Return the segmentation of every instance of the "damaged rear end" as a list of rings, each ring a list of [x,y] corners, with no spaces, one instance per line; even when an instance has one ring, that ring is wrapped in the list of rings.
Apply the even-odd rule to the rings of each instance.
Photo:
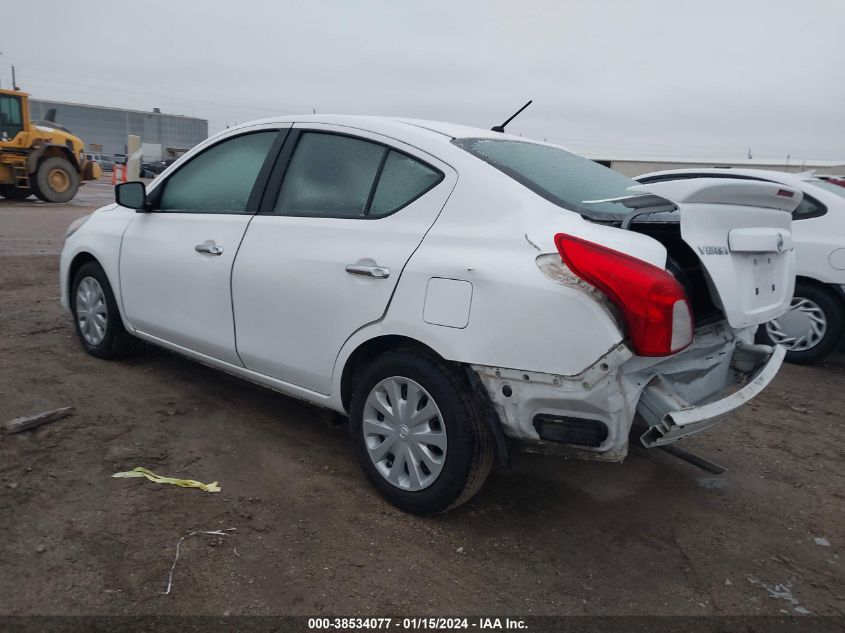
[[[701,179],[633,187],[634,196],[619,201],[631,209],[621,225],[659,240],[667,249],[667,269],[683,287],[690,301],[694,333],[691,345],[681,353],[655,363],[643,358],[634,358],[622,371],[629,388],[644,385],[636,402],[636,415],[646,428],[639,438],[646,448],[668,444],[711,427],[760,393],[774,379],[784,359],[784,349],[753,344],[756,327],[787,311],[794,289],[795,267],[790,215],[801,199],[801,192],[771,183]]]
[[[756,328],[787,311],[794,290],[795,266],[791,229],[792,213],[803,197],[799,191],[770,182],[720,179],[691,179],[641,184],[559,148],[513,140],[465,139],[453,142],[487,162],[555,206],[582,216],[576,219],[539,212],[527,224],[526,241],[541,251],[534,261],[542,276],[560,286],[561,331],[556,340],[562,353],[583,349],[582,340],[598,340],[599,326],[612,321],[619,336],[609,349],[596,346],[588,364],[561,361],[560,368],[578,367],[578,372],[556,374],[474,365],[506,433],[527,449],[616,462],[625,457],[633,424],[643,427],[636,434],[645,447],[664,446],[713,426],[754,397],[771,382],[783,362],[784,350],[753,344]],[[570,308],[585,305],[592,305],[591,318]]]
[[[769,183],[704,180],[689,180],[632,187],[627,196],[594,202],[618,205],[624,211],[613,218],[585,213],[590,220],[647,236],[663,245],[666,255],[664,267],[571,234],[557,233],[554,242],[559,253],[538,255],[536,263],[545,276],[564,286],[587,294],[617,322],[625,340],[576,376],[550,375],[478,366],[474,368],[487,387],[508,435],[519,440],[524,450],[562,454],[579,458],[619,461],[625,457],[632,425],[637,425],[636,436],[645,447],[663,446],[710,428],[760,393],[776,375],[784,359],[784,349],[753,344],[757,326],[787,311],[794,288],[794,256],[791,231],[791,211],[801,200],[800,192]],[[519,389],[512,397],[502,397],[502,390]]]

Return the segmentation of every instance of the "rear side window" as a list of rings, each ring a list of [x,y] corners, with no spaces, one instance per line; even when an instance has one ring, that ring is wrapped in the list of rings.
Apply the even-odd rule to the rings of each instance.
[[[304,132],[299,138],[286,172],[274,209],[278,215],[348,218],[376,218],[390,215],[425,193],[444,177],[441,173],[415,159],[377,143],[358,138],[322,132]]]
[[[277,135],[276,130],[249,134],[228,139],[199,154],[182,167],[167,180],[158,206],[160,210],[211,213],[244,213],[260,170]]]
[[[388,215],[405,206],[422,195],[442,180],[443,175],[439,172],[420,162],[404,154],[391,150],[386,159],[373,197],[369,213],[373,216],[383,216]]]
[[[805,194],[802,200],[793,212],[793,219],[797,220],[823,216],[826,212],[826,207],[814,198]]]

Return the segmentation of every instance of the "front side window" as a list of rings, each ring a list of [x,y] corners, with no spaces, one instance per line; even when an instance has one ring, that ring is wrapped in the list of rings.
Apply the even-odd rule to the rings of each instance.
[[[166,181],[158,206],[163,211],[199,212],[204,213],[244,213],[259,172],[278,133],[274,130],[247,134],[226,140],[202,152],[183,166]]]
[[[428,191],[444,177],[440,172],[411,157],[377,143],[358,138],[322,132],[304,132],[299,139],[285,174],[274,212],[280,215],[346,218],[380,218],[394,213]]]
[[[21,102],[21,98],[16,96],[8,95],[0,95],[0,139],[9,140],[13,138],[23,130],[23,124]]]
[[[589,201],[615,198],[632,195],[628,188],[638,183],[609,168],[590,160],[556,147],[521,141],[480,138],[455,139],[453,143],[506,174],[547,200],[561,207],[587,215],[617,218],[624,216],[631,211],[625,206],[613,203],[590,203]]]

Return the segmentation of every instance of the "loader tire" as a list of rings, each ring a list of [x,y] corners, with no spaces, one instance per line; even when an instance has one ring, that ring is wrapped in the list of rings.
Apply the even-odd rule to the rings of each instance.
[[[12,185],[0,185],[0,195],[1,197],[13,200],[23,200],[29,197],[33,192],[29,189],[20,189]]]
[[[59,157],[50,157],[40,163],[34,178],[34,193],[43,201],[54,203],[62,203],[67,202],[75,196],[78,190],[80,180],[79,175],[73,165],[66,159]]]

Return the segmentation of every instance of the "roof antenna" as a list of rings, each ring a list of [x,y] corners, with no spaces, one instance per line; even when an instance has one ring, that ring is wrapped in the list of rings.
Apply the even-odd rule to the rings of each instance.
[[[518,110],[509,118],[500,125],[495,126],[490,129],[495,132],[504,133],[506,126],[523,111],[530,105],[534,102],[530,100]]]

